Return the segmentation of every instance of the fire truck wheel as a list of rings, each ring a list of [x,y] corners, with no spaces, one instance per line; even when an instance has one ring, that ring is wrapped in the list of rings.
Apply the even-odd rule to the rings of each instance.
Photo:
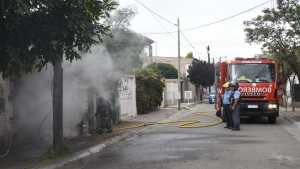
[[[268,118],[268,122],[271,124],[275,124],[277,119],[275,116],[269,116]]]

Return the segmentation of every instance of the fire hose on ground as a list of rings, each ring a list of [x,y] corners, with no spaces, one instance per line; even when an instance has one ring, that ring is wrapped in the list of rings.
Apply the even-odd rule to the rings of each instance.
[[[198,117],[205,117],[213,120],[209,122],[201,122],[203,121],[198,119],[196,120],[165,120],[157,122],[147,122],[136,125],[131,126],[122,128],[118,128],[113,131],[120,131],[143,127],[155,125],[162,125],[177,124],[176,126],[179,128],[203,128],[216,126],[224,122],[223,121],[221,118],[220,118],[216,116],[210,115],[206,113],[193,113],[193,115],[195,115]]]
[[[222,123],[223,121],[222,119],[216,116],[210,115],[206,113],[195,113],[191,114],[194,115],[199,118],[204,117],[211,119],[213,120],[209,122],[204,122],[204,123],[200,120],[199,119],[195,120],[165,120],[157,122],[147,122],[132,126],[115,129],[116,132],[121,131],[132,129],[145,127],[155,125],[164,125],[177,124],[175,125],[179,128],[203,128],[216,126]],[[6,157],[9,153],[11,145],[10,144],[6,151],[1,154],[0,153],[0,158],[2,158]]]

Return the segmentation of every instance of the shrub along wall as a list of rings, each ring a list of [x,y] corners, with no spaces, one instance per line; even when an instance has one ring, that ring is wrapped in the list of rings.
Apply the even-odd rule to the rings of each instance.
[[[163,90],[164,86],[164,82],[163,84],[160,73],[155,69],[153,68],[145,68],[143,69],[138,70],[135,72],[136,78],[136,94],[137,108],[138,114],[144,114],[150,111],[152,111],[158,109],[161,104],[163,98],[162,97]]]

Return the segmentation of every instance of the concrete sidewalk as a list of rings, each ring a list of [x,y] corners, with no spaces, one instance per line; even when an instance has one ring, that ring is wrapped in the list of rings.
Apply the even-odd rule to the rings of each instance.
[[[35,155],[31,154],[34,151],[21,150],[19,151],[15,150],[6,157],[1,159],[0,160],[1,169],[33,169],[42,168],[49,169],[56,168],[66,163],[80,159],[85,157],[89,155],[100,151],[107,146],[115,143],[130,136],[135,134],[137,130],[128,130],[115,132],[99,135],[81,136],[76,138],[70,139],[65,139],[65,144],[67,148],[67,152],[63,155],[57,156],[49,154],[45,149],[41,156],[41,153]],[[114,128],[125,127],[139,124],[139,122],[122,122],[118,125],[114,126]]]
[[[280,107],[280,116],[284,117],[283,118],[291,123],[292,123],[298,126],[300,130],[300,108],[295,108],[295,111],[292,111],[292,107],[287,107],[289,108],[284,107]]]
[[[53,169],[58,168],[64,165],[84,158],[91,155],[99,152],[106,147],[113,144],[126,139],[135,135],[140,132],[141,132],[146,128],[134,128],[136,129],[131,129],[119,131],[114,132],[109,134],[88,136],[75,138],[70,140],[66,140],[65,143],[68,146],[69,150],[68,154],[54,159],[48,159],[43,157],[28,159],[14,159],[13,155],[6,159],[0,159],[1,169]],[[168,119],[172,119],[172,120],[181,118],[198,109],[197,105],[187,105],[183,104],[184,109],[178,111],[176,107],[162,108],[160,110],[152,112],[132,118],[127,121],[122,122],[114,127],[114,129],[130,127],[130,126],[137,125],[147,122],[152,122],[164,120]]]
[[[179,111],[177,110],[177,106],[175,105],[164,108],[160,108],[159,110],[144,114],[128,119],[128,121],[143,122],[155,122],[168,119],[170,118],[174,118],[180,115],[186,115],[183,113],[188,112],[193,110],[193,108],[196,108],[196,104],[193,104],[181,103],[181,110]]]

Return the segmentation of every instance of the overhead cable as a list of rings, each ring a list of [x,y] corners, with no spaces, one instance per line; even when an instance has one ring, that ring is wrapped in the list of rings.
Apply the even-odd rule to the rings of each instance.
[[[269,0],[267,1],[266,1],[260,4],[246,10],[245,10],[233,15],[220,19],[213,22],[208,23],[193,27],[189,28],[182,29],[182,31],[189,31],[198,29],[206,27],[217,24],[221,23],[236,17],[249,12],[258,8],[265,5],[266,4],[272,1],[273,0]],[[154,34],[152,35],[158,34],[156,35],[171,33],[175,33],[178,31],[173,31],[171,32],[163,32],[143,33],[145,34],[149,34],[147,35]]]
[[[180,32],[183,37],[193,50],[199,54],[200,55],[202,55],[202,53],[198,51],[195,47],[187,37],[181,30]]]
[[[159,14],[147,6],[139,0],[133,0],[136,2],[146,9],[150,12],[166,22],[167,22],[172,25],[174,26],[178,26],[176,25],[178,24],[174,23],[168,19]]]

